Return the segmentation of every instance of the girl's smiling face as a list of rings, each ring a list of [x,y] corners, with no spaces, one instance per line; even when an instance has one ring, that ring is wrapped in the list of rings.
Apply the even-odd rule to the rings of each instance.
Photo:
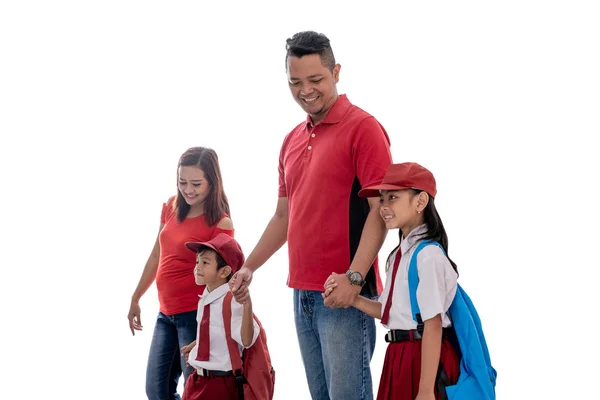
[[[381,191],[380,202],[380,215],[384,221],[387,229],[401,229],[405,238],[411,230],[423,223],[423,216],[421,213],[425,207],[428,201],[428,197],[425,192],[417,193],[410,189],[402,190],[385,190]]]

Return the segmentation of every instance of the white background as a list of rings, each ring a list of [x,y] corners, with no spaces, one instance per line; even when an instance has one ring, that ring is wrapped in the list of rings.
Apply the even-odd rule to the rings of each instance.
[[[463,287],[470,293],[481,315],[494,366],[498,369],[498,399],[591,398],[597,393],[598,325],[598,145],[600,98],[599,10],[593,1],[414,2],[410,4],[347,1],[253,2],[122,1],[5,1],[0,4],[0,170],[1,206],[0,299],[3,311],[0,333],[1,398],[143,399],[146,360],[158,305],[154,285],[141,300],[143,331],[132,338],[126,319],[129,303],[158,230],[161,205],[176,189],[176,165],[179,155],[190,146],[208,146],[218,151],[238,239],[248,255],[273,213],[277,198],[277,160],[282,138],[305,117],[288,92],[284,66],[285,40],[299,30],[317,30],[329,36],[342,71],[338,91],[380,120],[390,134],[394,161],[417,161],[432,170],[439,184],[436,202],[450,238],[450,255],[458,263]],[[293,324],[292,291],[286,287],[287,268],[285,247],[256,274],[252,289],[256,312],[265,326],[277,376],[276,399],[309,399]],[[372,367],[376,392],[385,349],[381,326]],[[380,254],[384,258],[398,240],[396,231],[390,233]]]

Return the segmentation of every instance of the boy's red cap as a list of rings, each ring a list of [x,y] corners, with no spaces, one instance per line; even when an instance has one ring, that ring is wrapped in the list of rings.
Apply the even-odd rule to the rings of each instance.
[[[208,248],[213,250],[218,253],[231,268],[233,273],[237,272],[245,262],[245,258],[242,250],[238,242],[230,236],[224,233],[220,233],[212,239],[206,242],[186,242],[185,244],[187,248],[195,252],[197,252],[203,248]]]
[[[380,197],[380,190],[392,190],[415,189],[426,191],[431,197],[435,198],[437,192],[435,179],[433,175],[430,171],[418,164],[413,162],[406,162],[408,163],[391,164],[388,168],[383,180],[380,184],[364,188],[358,192],[360,197]]]

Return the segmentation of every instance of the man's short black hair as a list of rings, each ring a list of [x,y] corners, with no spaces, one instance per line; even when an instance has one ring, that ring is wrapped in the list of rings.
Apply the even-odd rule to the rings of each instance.
[[[306,55],[314,54],[318,54],[320,57],[322,65],[332,71],[336,63],[329,39],[324,34],[311,31],[304,31],[295,34],[286,40],[286,70],[287,68],[287,61],[290,56],[292,56],[300,58]]]

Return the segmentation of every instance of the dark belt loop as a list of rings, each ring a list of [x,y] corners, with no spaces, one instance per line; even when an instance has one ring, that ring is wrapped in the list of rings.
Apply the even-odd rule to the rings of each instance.
[[[436,385],[440,400],[448,400],[446,389],[446,387],[450,385],[450,380],[445,370],[441,361],[440,362],[438,368],[435,385]]]
[[[245,379],[241,371],[237,371],[235,374],[235,378],[236,384],[238,391],[238,400],[244,400],[244,391],[243,386],[245,382]]]
[[[419,314],[416,314],[417,322],[417,330],[422,337],[424,330],[424,323],[421,317],[421,316],[420,312]]]

